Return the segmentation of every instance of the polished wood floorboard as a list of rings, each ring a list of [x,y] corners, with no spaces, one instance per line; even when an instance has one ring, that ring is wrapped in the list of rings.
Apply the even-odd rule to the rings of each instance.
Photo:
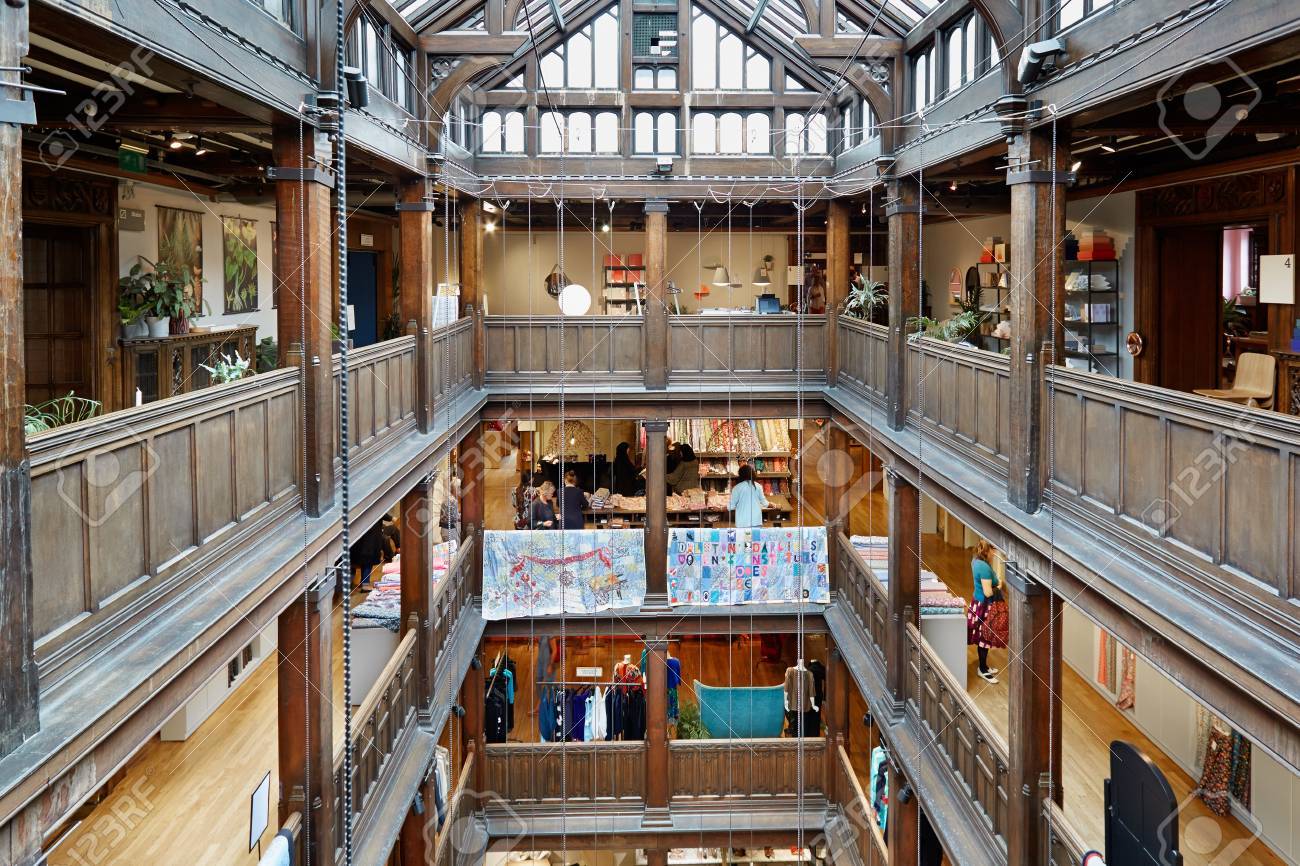
[[[248,852],[250,796],[267,771],[271,772],[270,826],[262,838],[264,845],[277,830],[278,798],[277,667],[274,655],[264,660],[186,742],[162,742],[156,735],[128,764],[119,783],[49,855],[49,866],[108,866],[112,864],[191,864],[195,866],[245,866],[258,863],[256,851]],[[337,599],[333,615],[333,696],[335,753],[341,747],[343,726],[342,609]],[[127,808],[134,803],[140,808],[141,815]]]

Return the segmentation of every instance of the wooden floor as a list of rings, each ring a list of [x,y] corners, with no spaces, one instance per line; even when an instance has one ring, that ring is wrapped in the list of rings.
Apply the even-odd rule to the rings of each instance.
[[[276,833],[278,807],[277,668],[274,656],[264,660],[219,708],[185,742],[163,742],[155,736],[131,761],[113,791],[48,855],[51,866],[107,866],[111,864],[186,864],[190,866],[245,866],[258,863],[257,853],[248,851],[250,795],[269,769],[271,776],[270,828],[263,837],[264,844]],[[342,610],[337,603],[333,614],[334,722],[335,753],[342,744]]]

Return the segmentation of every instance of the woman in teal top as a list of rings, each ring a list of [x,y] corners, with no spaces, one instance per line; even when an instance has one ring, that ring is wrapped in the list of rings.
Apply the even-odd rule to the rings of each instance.
[[[972,599],[967,612],[967,643],[977,647],[979,676],[992,684],[999,682],[995,675],[999,670],[988,666],[988,653],[990,648],[1005,648],[1007,644],[1007,629],[1008,619],[1006,605],[1002,598],[1000,581],[991,565],[993,546],[986,541],[979,541],[971,563],[973,583]]]
[[[763,508],[767,507],[768,503],[761,488],[754,480],[752,467],[748,464],[744,464],[739,467],[737,483],[732,487],[728,509],[734,512],[734,526],[738,528],[763,527]]]

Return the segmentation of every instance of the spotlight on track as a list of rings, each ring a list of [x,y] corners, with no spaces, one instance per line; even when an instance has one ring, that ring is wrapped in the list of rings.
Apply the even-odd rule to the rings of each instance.
[[[368,106],[368,84],[363,71],[360,67],[354,67],[344,66],[344,76],[346,87],[347,101],[354,108],[364,108]]]

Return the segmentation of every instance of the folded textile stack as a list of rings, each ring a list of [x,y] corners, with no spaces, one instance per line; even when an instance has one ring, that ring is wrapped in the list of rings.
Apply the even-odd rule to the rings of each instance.
[[[1104,229],[1086,228],[1075,231],[1079,239],[1078,261],[1091,261],[1114,260],[1116,256],[1114,241]]]
[[[789,432],[789,423],[787,419],[763,419],[757,422],[759,449],[766,452],[788,451],[792,448]]]
[[[618,494],[613,494],[609,500],[609,507],[631,511],[639,511],[644,512],[646,508],[646,496],[626,496]]]
[[[712,491],[707,494],[706,501],[706,507],[709,509],[717,509],[724,510],[728,509],[730,500],[729,493],[720,491]]]
[[[770,508],[786,511],[792,511],[791,503],[784,495],[776,494],[766,495]]]
[[[869,567],[885,567],[888,560],[888,538],[884,536],[853,535],[850,539],[852,545]]]

